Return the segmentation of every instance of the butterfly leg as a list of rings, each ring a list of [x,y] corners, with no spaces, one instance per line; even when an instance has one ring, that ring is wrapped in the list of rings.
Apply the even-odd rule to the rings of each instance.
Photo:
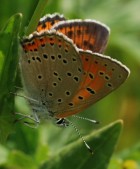
[[[32,122],[27,121],[23,121],[23,123],[29,127],[33,128],[37,128],[40,121],[37,119],[39,118],[37,118],[32,115],[26,115],[21,113],[17,113],[17,112],[14,114],[22,116],[14,121],[17,122],[24,120],[24,119],[28,119],[32,121]]]
[[[14,86],[15,89],[18,89],[24,91],[24,89],[22,87]]]

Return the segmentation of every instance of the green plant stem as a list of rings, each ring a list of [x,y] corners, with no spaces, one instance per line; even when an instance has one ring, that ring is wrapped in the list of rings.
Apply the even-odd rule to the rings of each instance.
[[[31,34],[34,30],[35,31],[37,25],[39,20],[40,19],[45,8],[47,4],[48,0],[39,0],[38,4],[35,11],[34,12],[34,13],[29,24],[27,29],[26,34],[27,35]]]

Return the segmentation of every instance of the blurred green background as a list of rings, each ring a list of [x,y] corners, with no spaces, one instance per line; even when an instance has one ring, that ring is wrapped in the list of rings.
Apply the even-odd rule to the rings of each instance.
[[[62,13],[66,18],[71,19],[79,18],[82,19],[94,19],[104,23],[110,27],[111,31],[107,49],[105,54],[117,59],[126,65],[127,65],[131,72],[130,76],[127,80],[121,87],[80,114],[82,116],[101,121],[99,125],[90,124],[89,122],[75,119],[72,120],[78,127],[83,136],[117,119],[123,119],[124,123],[124,127],[116,151],[116,153],[123,151],[124,149],[128,149],[134,145],[138,144],[140,139],[140,73],[139,75],[140,67],[140,0],[64,0],[49,0],[46,8],[43,14],[56,13]],[[11,150],[19,150],[29,155],[40,149],[39,144],[43,144],[42,149],[44,149],[44,154],[50,152],[52,153],[60,149],[61,147],[78,138],[78,136],[75,132],[72,127],[65,129],[59,129],[48,122],[47,124],[42,124],[35,130],[28,127],[20,123],[15,124],[12,130],[12,134],[9,135],[8,139],[4,145],[0,145],[0,156],[5,157],[7,152]],[[6,0],[0,0],[0,28],[1,30],[10,17],[16,13],[23,13],[23,18],[20,35],[23,35],[38,2],[37,0],[14,0],[10,1]],[[26,113],[30,111],[24,99],[16,96],[15,101],[15,112]],[[19,70],[18,74],[15,86],[21,86]],[[2,65],[2,58],[0,58],[0,72]],[[38,144],[38,149],[35,148]],[[37,154],[38,158],[39,161],[39,154]],[[0,159],[1,164],[2,159]]]

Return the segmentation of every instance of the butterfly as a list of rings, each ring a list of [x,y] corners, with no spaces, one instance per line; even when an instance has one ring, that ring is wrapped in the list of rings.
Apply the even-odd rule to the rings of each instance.
[[[119,61],[103,54],[107,45],[110,29],[105,25],[97,21],[88,19],[84,20],[77,19],[73,20],[66,20],[63,15],[54,14],[52,15],[48,15],[41,18],[35,32],[28,36],[23,38],[21,42],[22,50],[20,61],[20,66],[23,85],[29,99],[29,102],[32,108],[34,120],[38,122],[42,119],[52,119],[59,126],[66,126],[70,124],[66,117],[77,114],[104,97],[119,87],[127,78],[129,74],[129,69]]]

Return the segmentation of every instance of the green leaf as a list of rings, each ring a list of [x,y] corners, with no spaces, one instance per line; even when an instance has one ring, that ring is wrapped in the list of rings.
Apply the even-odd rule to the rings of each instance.
[[[103,128],[102,129],[92,133],[86,137],[85,138],[89,145],[92,145],[94,148],[94,153],[95,154],[91,155],[83,144],[83,143],[80,138],[79,140],[75,142],[70,144],[62,149],[59,153],[54,156],[53,156],[40,168],[43,169],[58,169],[62,168],[73,169],[71,168],[78,169],[92,168],[97,169],[106,169],[108,165],[111,156],[113,152],[117,142],[122,126],[122,122],[123,121],[119,120]]]
[[[5,147],[1,145],[0,146],[0,166],[6,163],[8,158],[9,150]]]
[[[9,155],[8,159],[9,159],[7,164],[5,165],[9,167],[7,168],[22,169],[37,169],[36,162],[31,156],[27,155],[20,151],[12,151]]]
[[[0,142],[6,141],[5,140],[10,132],[11,132],[11,125],[10,125],[12,121],[12,115],[11,115],[14,108],[14,99],[12,95],[10,95],[10,90],[11,92],[14,85],[16,77],[16,72],[18,61],[19,55],[18,51],[19,49],[19,45],[18,36],[20,28],[21,22],[21,18],[22,18],[21,14],[15,14],[15,15],[11,17],[0,33],[0,52],[2,53],[1,58],[3,61],[3,65],[1,65],[0,80],[0,104],[1,108],[0,115]]]
[[[40,143],[37,148],[35,155],[35,158],[39,165],[40,164],[41,164],[45,162],[46,160],[47,157],[48,159],[48,146],[44,144]]]
[[[36,6],[36,10],[35,10],[30,22],[26,31],[26,35],[28,35],[32,33],[32,32],[36,30],[36,27],[40,18],[42,17],[42,14],[47,4],[48,0],[39,0],[38,3],[37,8]]]

